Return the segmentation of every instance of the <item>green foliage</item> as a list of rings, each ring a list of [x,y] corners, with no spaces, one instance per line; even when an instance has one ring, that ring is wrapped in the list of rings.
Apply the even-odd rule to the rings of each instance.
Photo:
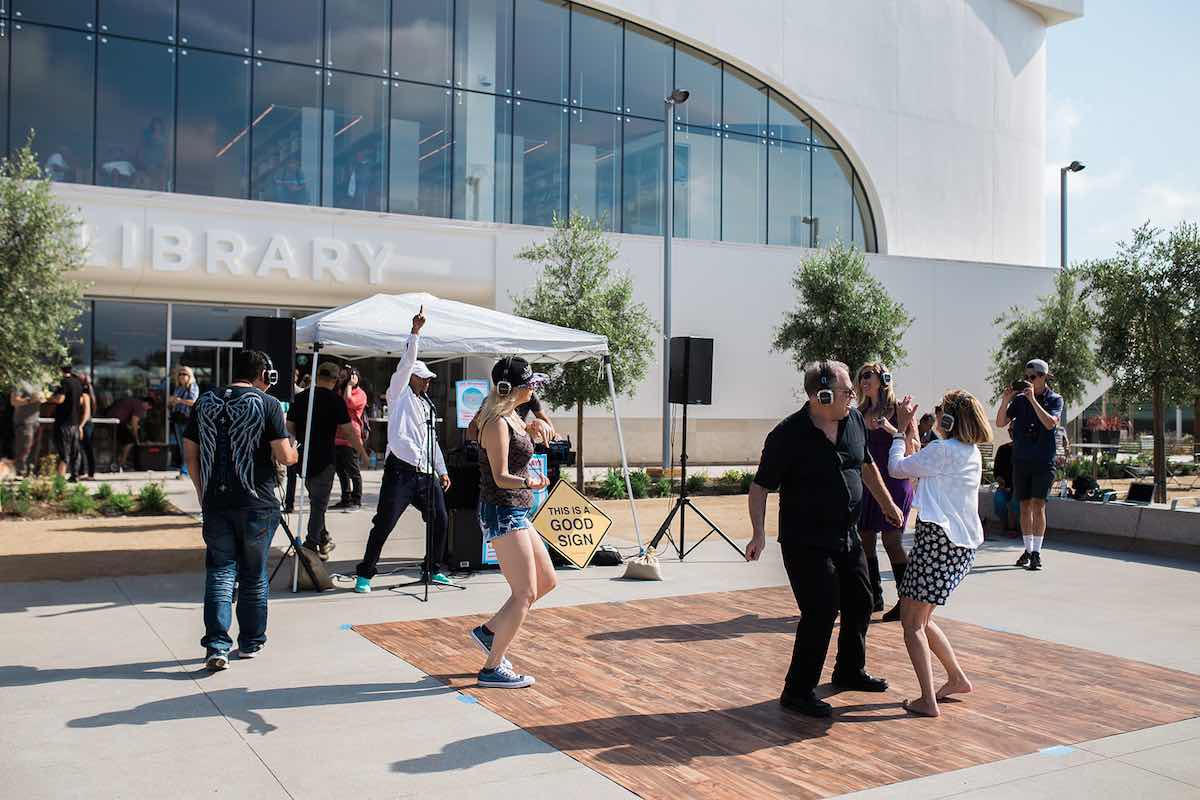
[[[107,500],[102,507],[103,512],[117,515],[122,514],[129,514],[134,508],[136,500],[135,496],[129,492],[124,492],[120,493],[113,493]]]
[[[47,454],[41,458],[38,462],[36,470],[37,474],[46,477],[57,475],[57,457],[53,454]]]
[[[0,387],[9,388],[24,380],[48,381],[54,369],[68,358],[68,346],[64,334],[76,331],[83,286],[68,275],[84,266],[84,251],[78,236],[78,220],[73,211],[53,197],[49,180],[43,176],[29,142],[0,163],[0,284],[5,288],[0,294]]]
[[[142,486],[138,495],[139,504],[142,511],[154,513],[161,513],[168,509],[169,503],[162,484],[157,482],[151,482]]]
[[[93,512],[96,508],[96,502],[90,495],[85,487],[81,485],[76,485],[63,501],[62,505],[65,510],[71,513],[78,514],[87,514]]]
[[[66,496],[68,489],[68,483],[65,477],[61,475],[55,475],[51,482],[51,491],[49,499],[53,501],[57,501],[61,500]]]
[[[903,305],[893,300],[884,286],[869,272],[864,252],[850,245],[835,241],[830,247],[803,259],[792,280],[798,295],[796,310],[786,313],[782,325],[777,329],[773,345],[774,350],[788,353],[799,371],[807,363],[824,359],[844,361],[852,372],[865,362],[879,360],[894,368],[904,364],[907,354],[901,339],[913,322]]]
[[[707,485],[708,477],[703,473],[695,473],[689,475],[686,481],[687,491],[692,492],[703,489]]]
[[[600,496],[606,499],[623,499],[628,497],[622,471],[609,468],[600,486],[599,491]],[[635,499],[641,499],[649,496],[651,487],[651,480],[648,474],[643,470],[631,470],[629,474],[630,485]]]
[[[748,471],[743,473],[740,483],[740,490],[744,493],[748,493],[753,482],[756,476],[756,472]]]
[[[32,509],[32,504],[29,498],[25,497],[16,497],[10,506],[6,506],[5,509],[18,516],[28,516]]]
[[[665,476],[651,482],[649,488],[649,496],[655,498],[665,498],[671,496],[673,487],[670,479]]]
[[[34,502],[45,502],[49,501],[54,497],[55,491],[53,482],[45,478],[39,478],[29,482],[29,499]]]
[[[97,501],[104,502],[113,495],[113,490],[112,485],[106,482],[100,484],[97,488],[93,496]]]
[[[1093,341],[1095,337],[1091,310],[1084,298],[1080,269],[1068,269],[1058,271],[1053,292],[1040,298],[1036,309],[1029,311],[1015,306],[994,320],[994,324],[1002,328],[1005,334],[992,354],[992,366],[988,379],[993,391],[992,401],[998,400],[1015,379],[1024,377],[1024,364],[1036,357],[1047,361],[1055,378],[1054,387],[1068,405],[1083,403],[1087,386],[1096,382],[1100,375]]]
[[[736,469],[730,469],[720,475],[717,481],[723,484],[738,485],[742,482],[744,474],[743,471]]]

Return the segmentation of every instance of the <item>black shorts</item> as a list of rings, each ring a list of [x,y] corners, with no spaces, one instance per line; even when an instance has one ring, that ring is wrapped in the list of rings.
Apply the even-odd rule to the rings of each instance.
[[[75,470],[80,451],[80,432],[77,425],[55,425],[54,430],[54,444],[59,461],[66,464],[74,475]]]
[[[1048,496],[1054,480],[1055,467],[1051,464],[1015,460],[1013,464],[1013,478],[1015,498],[1020,502],[1028,500],[1045,500]]]
[[[119,447],[136,444],[136,438],[130,425],[118,424],[115,431],[116,442]]]

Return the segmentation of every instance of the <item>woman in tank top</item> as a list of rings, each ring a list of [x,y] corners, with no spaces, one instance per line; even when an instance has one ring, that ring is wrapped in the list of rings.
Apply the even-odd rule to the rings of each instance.
[[[529,400],[535,391],[546,383],[546,375],[534,373],[527,360],[517,357],[507,357],[497,362],[492,371],[493,388],[478,414],[480,437],[480,522],[486,544],[491,543],[511,591],[510,598],[490,620],[471,631],[471,638],[489,657],[477,676],[480,687],[521,688],[534,684],[534,677],[517,673],[505,656],[532,605],[556,587],[557,579],[548,553],[529,520],[533,491],[545,488],[546,478],[528,468],[535,447],[516,408]]]

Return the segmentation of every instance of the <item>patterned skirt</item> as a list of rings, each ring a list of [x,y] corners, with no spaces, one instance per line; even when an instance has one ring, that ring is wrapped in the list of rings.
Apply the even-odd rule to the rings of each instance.
[[[939,525],[917,520],[914,544],[908,556],[908,565],[898,590],[899,596],[937,605],[944,605],[951,594],[972,567],[976,554],[976,549],[957,546],[950,541],[946,533]]]

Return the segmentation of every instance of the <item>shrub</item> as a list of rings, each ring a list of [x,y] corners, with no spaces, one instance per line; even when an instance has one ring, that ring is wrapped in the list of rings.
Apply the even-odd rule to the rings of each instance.
[[[629,472],[630,482],[634,497],[639,499],[648,497],[652,480],[649,475],[645,470],[640,469]]]
[[[51,482],[51,495],[49,499],[56,501],[62,500],[66,496],[69,485],[65,477],[61,475],[55,475]]]
[[[11,506],[5,509],[18,516],[28,516],[32,508],[32,502],[26,497],[16,496]]]
[[[24,478],[16,487],[16,498],[28,501],[32,498],[32,481],[28,478]]]
[[[103,503],[113,495],[113,489],[110,483],[101,483],[98,487],[93,495],[94,499]]]
[[[63,502],[63,508],[67,511],[74,514],[85,514],[93,512],[96,508],[96,503],[87,491],[85,487],[77,487],[83,491],[72,491]]]
[[[54,488],[51,482],[41,477],[30,482],[29,489],[29,499],[34,502],[45,502],[50,500],[54,492]]]
[[[135,503],[135,498],[133,494],[127,492],[125,493],[113,493],[108,499],[103,508],[107,513],[118,514],[128,514],[133,510]]]
[[[139,492],[138,498],[141,510],[146,512],[159,513],[167,510],[169,505],[166,493],[161,483],[151,482],[144,485]]]
[[[47,454],[38,461],[36,470],[37,474],[44,477],[48,477],[56,474],[57,470],[57,457],[52,454]]]
[[[599,495],[606,499],[623,499],[628,497],[622,471],[610,468],[607,472],[599,488]],[[648,497],[651,490],[651,480],[646,470],[631,470],[629,474],[629,480],[635,500]]]
[[[708,480],[707,475],[700,473],[696,473],[687,477],[687,488],[690,493],[702,489],[706,486]]]
[[[672,493],[672,483],[670,479],[665,476],[651,482],[649,488],[649,496],[653,498],[659,498],[670,497]]]
[[[755,472],[747,471],[742,474],[740,482],[740,488],[743,493],[748,493],[753,482],[756,476]]]
[[[719,482],[723,484],[740,485],[744,474],[740,469],[730,469],[722,474],[718,479]]]

